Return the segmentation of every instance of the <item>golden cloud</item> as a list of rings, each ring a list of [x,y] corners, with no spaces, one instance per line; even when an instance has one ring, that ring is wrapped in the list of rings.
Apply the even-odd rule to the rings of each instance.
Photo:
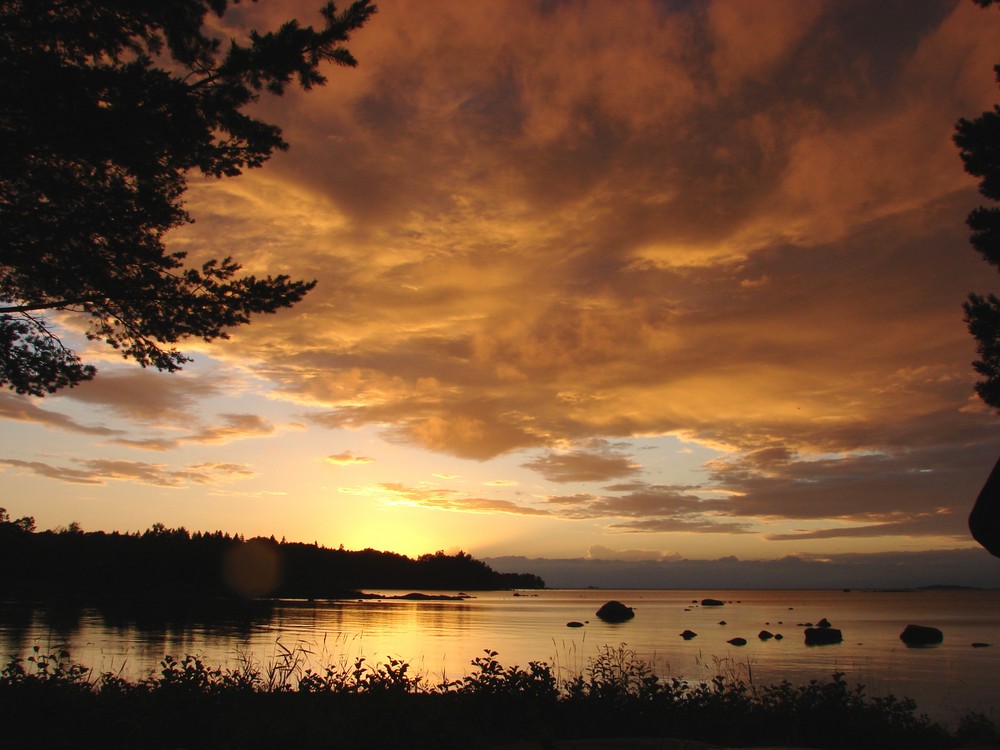
[[[401,504],[441,510],[470,513],[491,513],[496,512],[515,515],[546,516],[551,514],[547,510],[500,499],[472,497],[457,491],[439,488],[418,488],[408,487],[399,483],[384,483],[375,485],[360,487],[340,487],[339,492],[375,498],[390,504]]]
[[[341,466],[372,463],[376,459],[365,456],[358,456],[350,451],[346,451],[339,454],[330,455],[325,458],[325,461],[337,466]]]
[[[442,2],[388,4],[352,46],[362,65],[317,91],[260,103],[261,112],[284,126],[293,150],[241,179],[197,185],[187,197],[196,222],[171,238],[177,249],[237,257],[250,269],[320,280],[303,304],[240,330],[211,353],[235,368],[250,368],[273,388],[267,395],[305,408],[310,424],[335,429],[376,426],[389,441],[478,461],[520,451],[518,461],[554,483],[634,481],[632,488],[566,494],[530,505],[385,483],[373,495],[430,507],[607,519],[621,531],[748,531],[761,519],[800,519],[812,535],[931,533],[934,509],[967,503],[988,465],[997,430],[989,415],[969,409],[974,351],[961,322],[961,300],[990,281],[968,245],[964,217],[978,199],[950,140],[954,121],[993,104],[998,15],[963,3],[894,8],[864,3],[568,3]],[[217,424],[176,429],[198,401],[226,391],[223,381],[163,378],[145,397],[147,377],[122,375],[68,396],[172,431],[122,443],[154,449],[272,435],[279,429],[268,419],[236,409]],[[600,450],[587,444],[669,435],[723,452],[698,488],[656,484],[628,447]],[[117,436],[18,400],[0,399],[6,417],[98,435]],[[285,4],[258,10],[264,17],[288,14]],[[959,525],[954,514],[937,518],[951,534]],[[891,514],[908,510],[916,515],[908,526]],[[363,460],[344,452],[333,463]]]
[[[164,487],[177,488],[193,485],[209,485],[230,480],[253,476],[253,472],[243,465],[228,463],[201,463],[178,469],[174,469],[162,464],[132,461],[102,459],[73,461],[83,468],[75,468],[53,465],[46,462],[0,459],[0,464],[71,484],[104,485],[111,481],[120,481]]]

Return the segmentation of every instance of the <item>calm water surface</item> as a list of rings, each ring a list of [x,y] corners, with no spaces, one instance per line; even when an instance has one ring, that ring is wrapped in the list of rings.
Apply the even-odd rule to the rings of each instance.
[[[265,668],[287,648],[304,654],[313,668],[351,662],[362,655],[370,663],[401,657],[432,682],[460,677],[470,671],[470,661],[488,649],[498,651],[501,664],[526,666],[532,660],[552,663],[562,678],[580,674],[602,647],[625,644],[663,676],[703,680],[723,672],[768,683],[785,679],[797,684],[843,672],[850,684],[865,683],[869,694],[913,697],[920,709],[945,722],[972,709],[1000,719],[1000,696],[995,679],[1000,670],[1000,590],[930,590],[906,592],[762,591],[547,590],[536,592],[481,592],[464,601],[283,601],[259,616],[213,618],[211,622],[145,623],[110,618],[90,608],[68,615],[0,607],[0,653],[25,655],[36,644],[46,648],[64,644],[76,660],[96,669],[138,678],[155,671],[164,655],[199,655],[211,666],[233,667],[248,658]],[[907,648],[897,636],[908,623],[932,625],[945,632],[944,644],[929,648]],[[803,625],[825,618],[844,633],[844,643],[820,647],[804,646]],[[593,616],[600,605],[614,598],[635,608],[636,617],[626,624],[606,624]],[[763,629],[784,635],[782,640],[760,641],[756,635]],[[702,607],[696,603],[706,596],[724,600],[723,607]],[[740,635],[748,640],[745,647],[730,646],[726,640]],[[699,634],[687,642],[678,634],[688,628]],[[584,628],[565,627],[572,620],[587,621]],[[988,648],[971,648],[973,641],[995,644]]]

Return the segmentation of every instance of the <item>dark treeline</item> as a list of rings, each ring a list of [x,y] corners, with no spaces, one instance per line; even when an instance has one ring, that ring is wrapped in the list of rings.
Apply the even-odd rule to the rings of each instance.
[[[355,595],[368,588],[447,591],[543,588],[544,582],[533,574],[503,574],[463,552],[451,556],[440,552],[413,559],[400,554],[369,549],[354,551],[262,538],[247,539],[219,531],[207,533],[168,528],[159,523],[142,533],[83,532],[76,523],[55,531],[36,531],[31,517],[13,520],[0,508],[0,595],[17,598],[120,602],[180,598],[335,598]]]

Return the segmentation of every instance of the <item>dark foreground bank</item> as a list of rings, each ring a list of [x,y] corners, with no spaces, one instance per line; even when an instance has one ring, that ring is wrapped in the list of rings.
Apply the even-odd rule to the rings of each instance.
[[[1000,746],[997,726],[987,717],[972,713],[948,729],[919,713],[911,700],[866,696],[863,687],[848,685],[838,673],[827,682],[760,686],[722,675],[705,684],[659,678],[627,648],[605,648],[580,675],[560,682],[548,663],[531,662],[526,668],[502,666],[495,652],[484,652],[464,678],[432,685],[402,662],[333,664],[320,672],[301,669],[302,655],[291,650],[265,668],[249,663],[231,671],[213,668],[192,657],[163,659],[159,673],[137,682],[91,671],[62,652],[11,659],[0,672],[0,734],[6,747],[103,748],[264,748],[295,746],[313,748],[487,748],[520,743],[547,743],[584,738],[678,738],[734,747],[787,746],[826,748],[936,748]]]

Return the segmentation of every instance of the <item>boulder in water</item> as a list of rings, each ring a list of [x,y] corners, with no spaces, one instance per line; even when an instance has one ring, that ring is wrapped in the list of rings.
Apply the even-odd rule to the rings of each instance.
[[[907,646],[923,646],[940,644],[943,640],[943,632],[937,628],[919,625],[909,624],[904,629],[899,637]]]
[[[632,619],[635,615],[633,608],[627,606],[618,601],[613,600],[606,603],[596,612],[596,616],[607,622],[614,623],[620,623]]]
[[[716,607],[725,605],[724,602],[720,600],[711,598],[706,598],[701,601],[701,606],[711,606]]]
[[[805,631],[805,641],[806,645],[828,645],[841,643],[843,639],[841,630],[830,627],[824,628],[807,628]]]
[[[734,646],[745,646],[747,643],[746,639],[741,637],[736,637],[726,641],[730,644]]]
[[[774,637],[774,634],[769,631],[765,629],[758,634],[758,638],[763,641],[769,640]]]
[[[689,629],[686,629],[679,635],[686,640],[690,640],[697,636],[697,634]]]

